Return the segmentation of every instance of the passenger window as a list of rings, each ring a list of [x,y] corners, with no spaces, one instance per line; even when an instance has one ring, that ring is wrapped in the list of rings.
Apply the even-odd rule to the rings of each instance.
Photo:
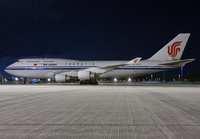
[[[83,65],[83,63],[80,64]]]
[[[79,63],[76,64],[79,65]]]
[[[71,63],[68,64],[71,65]]]

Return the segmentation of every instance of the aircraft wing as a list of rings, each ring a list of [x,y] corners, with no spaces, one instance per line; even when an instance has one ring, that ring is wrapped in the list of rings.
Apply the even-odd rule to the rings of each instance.
[[[81,70],[73,71],[62,72],[56,73],[54,72],[50,74],[56,75],[57,74],[61,74],[69,76],[73,76],[74,77],[78,76],[78,71],[91,71],[93,73],[101,74],[106,72],[110,70],[115,68],[124,66],[138,63],[141,59],[140,57],[136,58],[126,63],[117,64],[109,65],[102,66],[89,68]]]
[[[112,69],[124,66],[138,63],[141,59],[141,57],[137,57],[139,58],[136,58],[126,63],[119,64],[109,65],[102,66],[98,67],[96,67],[85,69],[84,70],[93,72],[94,73],[98,73],[99,74],[104,73]]]

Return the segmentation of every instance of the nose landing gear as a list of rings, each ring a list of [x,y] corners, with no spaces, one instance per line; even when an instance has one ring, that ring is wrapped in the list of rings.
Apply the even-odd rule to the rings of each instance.
[[[21,81],[22,84],[26,84],[26,78],[22,78]]]

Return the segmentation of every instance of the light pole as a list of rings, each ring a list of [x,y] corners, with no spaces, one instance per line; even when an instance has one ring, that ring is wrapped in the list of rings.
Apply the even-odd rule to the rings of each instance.
[[[183,67],[181,67],[181,79],[183,82]]]
[[[163,71],[163,81],[165,81],[165,71]]]
[[[180,80],[180,73],[179,75],[179,82]]]

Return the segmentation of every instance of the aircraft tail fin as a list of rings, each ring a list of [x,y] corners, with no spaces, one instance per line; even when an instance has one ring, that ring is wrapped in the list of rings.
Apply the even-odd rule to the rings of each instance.
[[[171,60],[179,60],[181,57],[187,42],[190,35],[190,33],[183,33],[179,34],[173,39],[162,48],[150,58],[147,60],[168,60],[166,61]]]

